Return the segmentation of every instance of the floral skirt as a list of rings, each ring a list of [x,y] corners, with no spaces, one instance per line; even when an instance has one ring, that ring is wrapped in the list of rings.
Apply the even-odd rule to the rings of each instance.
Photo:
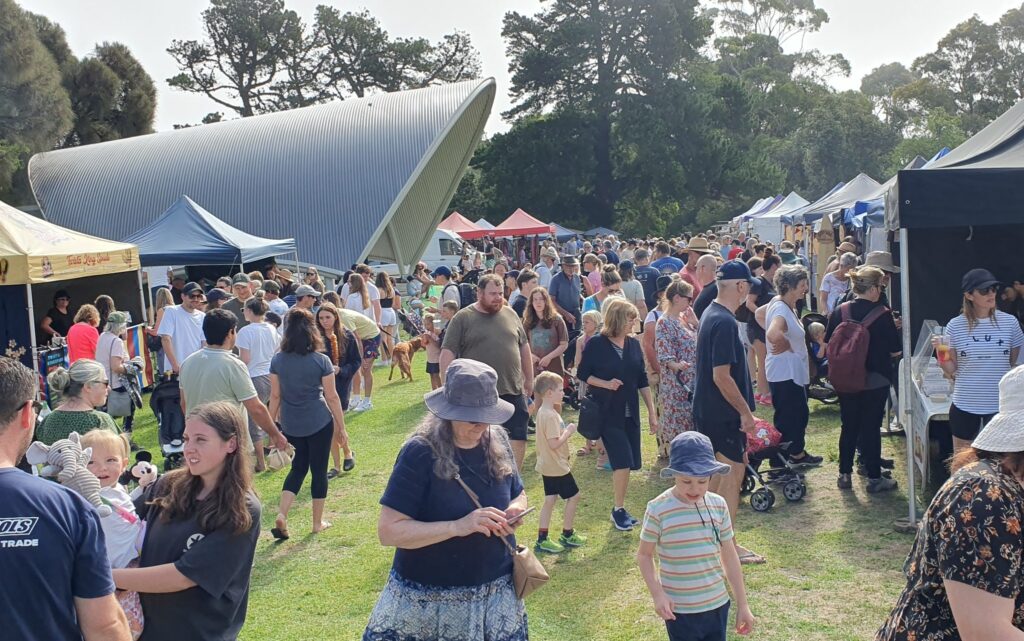
[[[407,580],[392,571],[373,611],[363,636],[363,641],[526,641],[528,637],[526,611],[523,602],[516,597],[511,575],[502,577],[484,585],[449,588],[425,585]]]

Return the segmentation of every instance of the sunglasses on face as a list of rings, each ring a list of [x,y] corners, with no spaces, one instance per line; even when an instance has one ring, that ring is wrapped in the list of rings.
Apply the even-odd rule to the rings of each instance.
[[[988,286],[990,287],[979,288],[975,290],[974,289],[975,293],[983,296],[988,295],[996,291],[996,287],[992,286]]]
[[[204,295],[200,293],[196,293],[198,294],[191,294],[187,297],[190,299],[200,299],[204,298]]]

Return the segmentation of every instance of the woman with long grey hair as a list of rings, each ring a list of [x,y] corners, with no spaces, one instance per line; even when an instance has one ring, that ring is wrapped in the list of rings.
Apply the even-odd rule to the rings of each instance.
[[[809,415],[806,387],[809,383],[809,366],[804,327],[797,311],[797,303],[804,299],[809,289],[809,278],[807,270],[799,265],[784,265],[777,270],[774,277],[774,286],[777,294],[767,305],[765,316],[766,337],[768,349],[765,362],[766,377],[771,391],[774,407],[774,423],[781,433],[784,441],[789,443],[788,453],[790,462],[796,465],[811,466],[822,463],[822,457],[810,455],[805,448],[805,438]]]
[[[510,538],[521,521],[514,519],[526,510],[527,500],[502,423],[513,415],[515,407],[497,396],[497,373],[484,363],[460,358],[450,364],[444,386],[424,396],[429,414],[410,437],[399,454],[383,497],[377,531],[382,545],[396,547],[390,576],[370,617],[362,641],[442,639],[446,641],[518,641],[528,639],[525,609],[512,584],[512,556],[500,537]],[[477,496],[481,507],[475,507],[470,490]]]

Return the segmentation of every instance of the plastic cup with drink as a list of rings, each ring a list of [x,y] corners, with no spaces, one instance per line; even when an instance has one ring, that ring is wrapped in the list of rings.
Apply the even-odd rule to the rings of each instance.
[[[949,338],[944,332],[942,328],[936,328],[932,338],[932,344],[935,349],[937,359],[940,365],[951,361]]]

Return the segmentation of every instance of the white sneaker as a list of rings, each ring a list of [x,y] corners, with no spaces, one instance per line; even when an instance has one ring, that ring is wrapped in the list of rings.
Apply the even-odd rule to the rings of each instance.
[[[368,411],[373,409],[372,399],[366,398],[363,402],[361,406],[360,411]]]
[[[356,412],[361,411],[363,399],[360,397],[354,397],[350,399],[349,407],[348,412]]]

